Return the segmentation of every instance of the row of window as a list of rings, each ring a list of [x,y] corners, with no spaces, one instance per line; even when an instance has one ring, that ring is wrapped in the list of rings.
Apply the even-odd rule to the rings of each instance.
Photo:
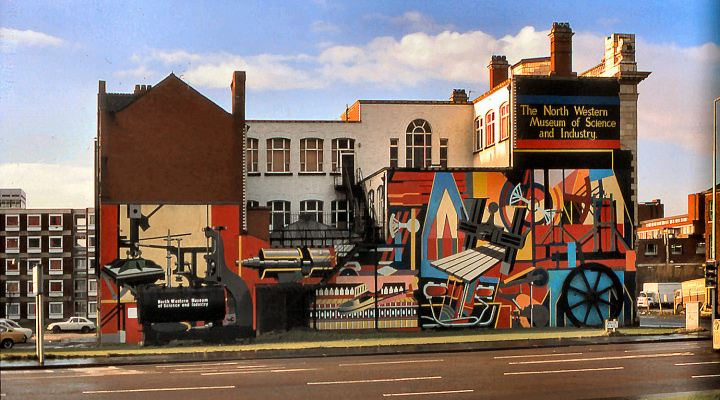
[[[290,172],[290,159],[291,139],[278,137],[266,139],[266,172],[283,173]],[[320,138],[302,138],[300,142],[300,172],[310,173],[315,172],[324,172],[324,140]],[[331,140],[331,172],[339,172],[342,155],[349,154],[354,155],[355,140],[348,138],[337,138]],[[246,145],[246,153],[248,173],[259,173],[259,138],[247,138]]]
[[[292,210],[292,206],[290,201],[280,200],[273,200],[266,203],[267,207],[270,208],[270,230],[280,229],[287,225],[300,219],[310,220],[340,228],[346,227],[348,223],[352,221],[352,214],[347,200],[335,200],[331,201],[331,207],[329,215],[325,214],[324,202],[320,200],[304,200],[300,202],[300,210],[299,214],[294,214]],[[260,202],[248,200],[248,207],[258,207]]]
[[[89,302],[83,301],[75,301],[74,304],[75,310],[75,314],[84,316],[86,315],[91,318],[97,317],[97,303],[93,301]],[[64,319],[64,306],[63,302],[48,302],[48,309],[49,313],[47,315],[49,319]],[[21,319],[20,311],[21,307],[21,303],[6,303],[5,314],[9,319]],[[26,319],[36,319],[36,302],[26,303]]]
[[[405,150],[406,168],[424,168],[432,165],[432,130],[429,123],[422,119],[416,119],[407,126],[405,137]],[[277,137],[266,139],[266,171],[273,173],[286,173],[290,171],[291,139]],[[300,143],[300,173],[324,172],[324,139],[318,138],[301,138]],[[342,158],[345,154],[355,156],[355,140],[350,138],[337,138],[331,140],[331,172],[339,172]],[[249,173],[259,173],[259,138],[247,138],[246,147],[247,164]],[[399,166],[400,138],[390,138],[390,166],[395,168]],[[448,138],[440,138],[439,166],[447,167],[448,153]]]
[[[490,110],[483,116],[478,116],[475,120],[475,151],[481,151],[492,146],[496,143],[496,121],[495,110]],[[510,125],[509,102],[504,102],[499,109],[499,136],[497,139],[497,143],[508,140],[510,131]]]
[[[88,296],[97,296],[97,290],[98,284],[97,280],[75,279],[74,292],[79,292],[83,294],[87,293]],[[5,282],[5,297],[20,297],[24,294],[21,291],[21,281],[17,280],[10,280]],[[48,280],[48,295],[51,297],[60,297],[64,295],[64,280],[52,280]],[[24,296],[29,297],[34,296],[36,293],[32,280],[28,280],[26,283],[26,289]]]
[[[658,249],[659,247],[657,243],[645,243],[645,250],[644,254],[650,256],[658,254]],[[677,243],[672,243],[669,245],[670,255],[683,255],[683,244]],[[695,251],[696,254],[705,254],[705,243],[697,243]]]
[[[15,231],[20,230],[21,217],[18,215],[5,214],[5,231]],[[28,231],[41,230],[42,226],[41,221],[41,215],[37,214],[28,214],[26,217],[27,229]],[[49,223],[48,230],[63,230],[63,214],[49,214]]]
[[[42,253],[42,243],[43,241],[41,236],[28,236],[26,239],[26,253]],[[46,242],[46,249],[51,253],[61,253],[63,250],[63,236],[50,236]],[[20,253],[21,247],[21,237],[6,237],[5,242],[5,253]]]
[[[51,258],[43,260],[41,259],[21,259],[21,260],[9,258],[4,261],[4,271],[5,275],[14,276],[21,275],[24,266],[25,275],[32,275],[32,268],[36,265],[42,265],[44,261],[48,266],[47,270],[49,275],[62,275],[64,272],[64,258]],[[79,275],[94,274],[95,272],[93,267],[88,268],[89,264],[87,258],[74,258],[74,275]]]

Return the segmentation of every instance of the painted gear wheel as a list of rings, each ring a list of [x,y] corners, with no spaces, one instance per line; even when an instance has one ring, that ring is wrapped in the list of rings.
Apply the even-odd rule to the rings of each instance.
[[[601,264],[595,263],[587,263],[573,269],[566,278],[563,284],[562,291],[559,301],[561,308],[567,317],[576,327],[601,327],[606,319],[616,319],[621,313],[623,306],[623,285],[613,270]]]

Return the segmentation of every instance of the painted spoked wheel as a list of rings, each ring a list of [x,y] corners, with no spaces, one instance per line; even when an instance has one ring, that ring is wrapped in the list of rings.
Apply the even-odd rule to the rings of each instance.
[[[568,319],[576,326],[598,327],[603,326],[605,319],[615,319],[620,315],[623,305],[623,288],[619,279],[612,269],[597,263],[586,263],[572,270],[564,281],[560,298],[560,304]]]

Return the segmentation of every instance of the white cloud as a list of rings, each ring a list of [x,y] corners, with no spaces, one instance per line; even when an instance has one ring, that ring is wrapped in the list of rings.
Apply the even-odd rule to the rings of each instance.
[[[311,30],[316,33],[327,34],[339,34],[342,30],[339,26],[326,21],[320,20],[315,20],[311,25]]]
[[[28,208],[85,208],[94,206],[94,176],[92,167],[82,167],[60,164],[32,163],[5,163],[0,165],[0,187],[7,188],[21,188],[26,192]]]
[[[637,57],[639,69],[653,72],[650,77],[639,86],[639,107],[638,126],[640,138],[670,142],[690,150],[702,153],[710,153],[712,141],[712,106],[719,83],[717,73],[720,67],[720,49],[717,44],[710,43],[697,47],[683,48],[673,44],[650,44],[638,38],[637,45]]]
[[[487,86],[488,76],[487,66],[493,54],[505,55],[512,65],[523,58],[546,57],[550,53],[549,31],[538,31],[532,27],[523,27],[517,34],[496,38],[482,31],[456,32],[447,30],[436,34],[417,32],[400,37],[378,37],[367,43],[355,46],[332,46],[322,49],[318,55],[279,55],[269,54],[242,56],[228,53],[194,54],[183,51],[170,51],[153,50],[134,59],[149,71],[171,68],[190,84],[199,87],[226,88],[234,70],[248,71],[248,90],[277,90],[318,89],[340,85],[371,84],[393,88],[413,87],[432,81],[445,81],[464,84],[481,94]],[[640,138],[670,142],[695,151],[707,152],[708,133],[711,128],[712,94],[709,89],[718,87],[717,78],[709,81],[720,68],[720,49],[713,43],[691,48],[646,42],[637,37],[638,68],[643,71],[652,71],[652,75],[639,86],[640,98],[638,124]],[[573,69],[580,73],[598,64],[604,56],[604,36],[576,31],[573,41]],[[407,20],[422,21],[422,15],[405,14]],[[157,62],[164,68],[149,68]],[[147,70],[137,69],[136,74]]]
[[[59,46],[63,45],[65,43],[62,39],[49,35],[43,33],[30,30],[20,30],[12,28],[0,28],[0,51],[5,52],[9,52],[14,51],[18,48],[27,47],[36,47]]]
[[[447,30],[455,30],[456,26],[452,24],[439,24],[430,16],[421,13],[417,11],[408,11],[399,16],[392,17],[381,14],[373,14],[365,16],[364,19],[378,21],[401,29],[407,32],[421,32],[428,33],[439,32]]]

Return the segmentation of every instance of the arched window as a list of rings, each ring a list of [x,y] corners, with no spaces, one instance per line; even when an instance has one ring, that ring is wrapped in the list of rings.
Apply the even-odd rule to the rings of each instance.
[[[500,126],[499,127],[499,141],[503,141],[509,138],[510,127],[509,108],[509,103],[505,102],[500,106],[499,119]]]
[[[319,200],[303,200],[300,204],[300,218],[306,220],[310,220],[315,221],[320,223],[324,223],[323,214],[323,201]]]
[[[284,138],[271,138],[267,140],[267,172],[290,172],[290,139]]]
[[[267,202],[267,205],[270,209],[270,231],[282,228],[290,223],[291,211],[291,205],[289,201],[277,200]]]
[[[483,148],[482,142],[483,138],[483,121],[484,121],[482,116],[480,116],[475,119],[475,150],[478,151],[482,150]]]
[[[259,172],[258,168],[259,152],[259,140],[256,138],[246,138],[246,153],[247,173],[255,173]]]
[[[416,119],[409,124],[406,130],[406,167],[413,168],[421,168],[430,166],[431,162],[431,149],[432,145],[431,136],[431,128],[427,121],[420,119]]]
[[[490,110],[492,111],[487,112],[485,116],[485,140],[484,144],[485,148],[492,146],[495,142],[495,110]]]
[[[323,139],[317,138],[303,138],[300,142],[300,172],[323,172]]]

